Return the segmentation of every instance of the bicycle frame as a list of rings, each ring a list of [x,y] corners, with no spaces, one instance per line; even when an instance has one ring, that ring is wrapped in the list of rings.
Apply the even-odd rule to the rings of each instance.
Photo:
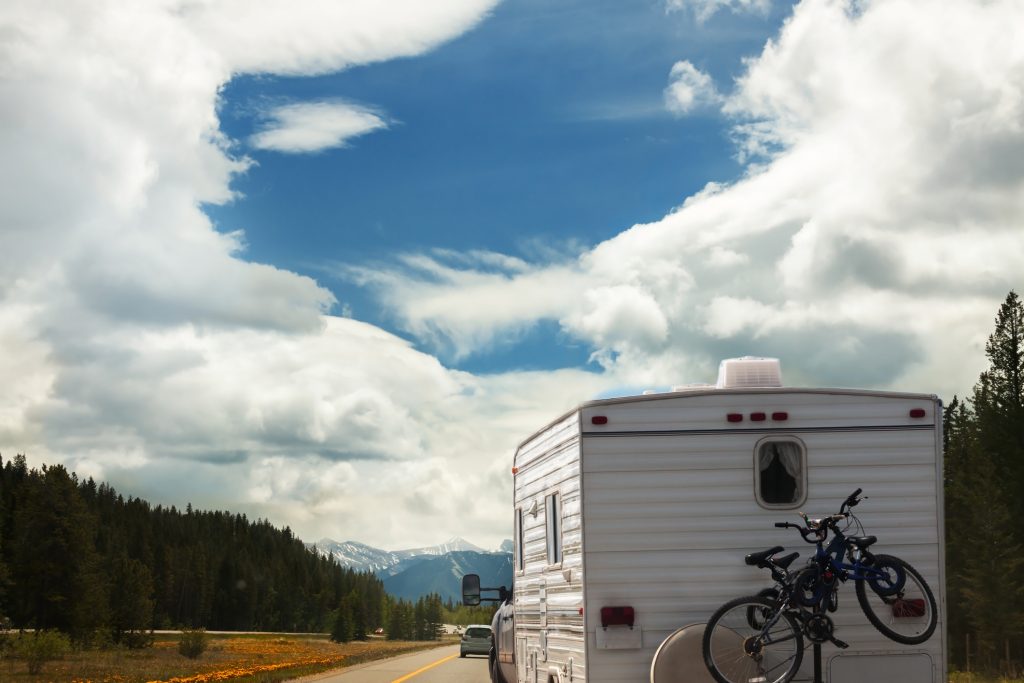
[[[861,581],[882,581],[887,577],[880,571],[865,563],[865,559],[874,557],[865,550],[852,544],[834,522],[824,526],[824,521],[816,545],[816,551],[813,561],[817,563],[822,576],[814,596],[814,604],[818,603],[825,599],[830,591],[834,589],[835,578],[844,583],[848,580]],[[833,533],[827,547],[823,544],[829,530]],[[848,564],[842,561],[846,556],[852,562]]]

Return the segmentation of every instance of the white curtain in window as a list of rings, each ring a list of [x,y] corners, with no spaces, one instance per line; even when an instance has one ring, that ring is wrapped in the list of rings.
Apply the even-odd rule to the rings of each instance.
[[[774,457],[778,455],[778,460],[785,470],[795,481],[796,487],[794,500],[799,500],[802,496],[802,487],[803,479],[801,471],[801,448],[796,442],[772,442],[762,445],[759,455],[759,469],[762,474],[769,468]]]

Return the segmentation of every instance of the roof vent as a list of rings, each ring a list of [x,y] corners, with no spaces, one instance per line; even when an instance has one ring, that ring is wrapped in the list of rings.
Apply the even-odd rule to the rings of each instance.
[[[717,387],[721,389],[732,388],[749,388],[782,387],[782,382],[780,361],[775,358],[766,358],[746,356],[744,357],[724,360],[720,363]]]

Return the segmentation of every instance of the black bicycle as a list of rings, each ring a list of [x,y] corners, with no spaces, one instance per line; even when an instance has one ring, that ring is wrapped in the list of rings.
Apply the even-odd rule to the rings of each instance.
[[[934,631],[938,613],[932,592],[918,572],[903,560],[887,555],[873,555],[866,549],[877,540],[870,536],[846,536],[843,532],[855,523],[861,532],[864,528],[849,510],[860,502],[860,488],[845,500],[838,514],[815,521],[800,513],[805,524],[777,523],[776,527],[797,529],[805,541],[816,544],[818,550],[805,568],[795,572],[787,571],[798,553],[776,558],[782,546],[745,556],[746,563],[770,570],[777,585],[754,596],[740,597],[724,604],[708,619],[701,648],[707,668],[718,683],[787,683],[797,674],[803,658],[804,636],[817,646],[828,641],[843,649],[848,646],[834,636],[834,625],[828,614],[838,608],[838,583],[854,579],[859,601],[870,622],[885,636],[910,645],[925,641]],[[848,522],[845,529],[838,528],[843,520]],[[832,543],[824,545],[832,531]],[[821,662],[816,660],[816,673]]]
[[[816,608],[810,608],[804,604],[801,582],[806,569],[791,573],[788,569],[799,554],[793,553],[779,557],[784,548],[776,546],[767,550],[746,555],[745,563],[769,570],[775,583],[774,587],[762,591],[757,595],[738,598],[724,604],[712,616],[705,629],[702,645],[703,658],[708,669],[718,683],[788,683],[801,667],[804,650],[804,636],[814,643],[830,641],[842,649],[848,645],[834,637],[831,619]]]

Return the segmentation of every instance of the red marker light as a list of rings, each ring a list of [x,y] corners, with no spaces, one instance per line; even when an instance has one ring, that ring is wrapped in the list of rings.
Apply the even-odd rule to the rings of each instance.
[[[728,413],[727,416],[727,421],[733,423],[743,422],[743,415],[740,413]]]
[[[758,422],[765,421],[767,416],[764,412],[755,412],[750,414],[751,421]]]
[[[770,418],[774,421],[784,421],[788,420],[788,412],[773,412]]]
[[[595,425],[603,425],[608,423],[608,419],[607,416],[600,415],[596,415],[591,417],[591,423]]]
[[[911,418],[924,418],[926,415],[926,411],[921,408],[915,408],[910,410],[909,414]]]

